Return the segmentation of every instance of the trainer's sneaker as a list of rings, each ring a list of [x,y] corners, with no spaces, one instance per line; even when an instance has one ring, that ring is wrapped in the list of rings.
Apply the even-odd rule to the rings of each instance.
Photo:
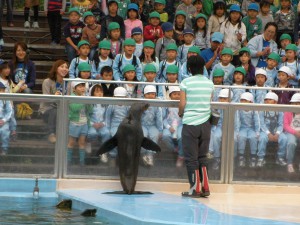
[[[39,27],[39,26],[38,22],[33,22],[32,27],[36,29],[40,28]]]
[[[103,163],[107,163],[108,161],[108,155],[109,154],[105,153],[101,155],[100,156],[100,161]]]
[[[246,166],[246,162],[244,156],[240,156],[239,159],[239,166],[241,167],[245,167]]]
[[[281,165],[279,166],[283,166],[287,165],[287,163],[284,158],[278,157],[276,160],[276,164]]]
[[[288,164],[287,167],[288,172],[290,173],[294,173],[295,171],[293,165],[294,164]]]
[[[29,21],[25,21],[24,26],[24,28],[30,28],[30,22]]]
[[[153,155],[144,155],[142,159],[143,159],[144,164],[147,166],[153,166],[154,164],[153,159]]]
[[[264,158],[259,158],[257,161],[257,162],[256,166],[259,167],[263,167],[265,165],[265,161]]]
[[[176,163],[176,167],[182,167],[184,162],[184,157],[178,156],[177,159]]]
[[[253,156],[250,160],[249,166],[250,168],[254,168],[256,165],[256,158],[254,157]]]

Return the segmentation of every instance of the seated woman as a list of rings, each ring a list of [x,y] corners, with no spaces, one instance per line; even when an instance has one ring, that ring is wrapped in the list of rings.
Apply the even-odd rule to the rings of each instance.
[[[52,95],[60,95],[65,94],[67,93],[63,93],[63,78],[67,78],[68,77],[68,73],[69,71],[67,62],[63,60],[57,60],[53,65],[49,73],[49,74],[48,78],[43,81],[42,88],[43,94]],[[56,141],[56,115],[57,115],[55,103],[43,102],[40,105],[39,112],[42,116],[47,125],[47,129],[48,133],[49,134],[48,139],[50,143],[55,143]]]
[[[14,84],[18,84],[20,81],[24,81],[24,83],[20,88],[18,92],[21,93],[31,94],[33,89],[35,85],[36,78],[35,65],[29,58],[27,52],[28,47],[27,46],[24,42],[16,42],[14,46],[12,59],[9,63],[10,69],[11,69],[10,76]]]
[[[278,29],[276,23],[272,22],[270,22],[266,24],[263,34],[255,36],[248,42],[248,46],[246,46],[250,49],[251,55],[251,59],[253,66],[263,68],[265,68],[267,65],[266,61],[269,54],[273,52],[278,53],[277,43],[275,42],[276,34]]]

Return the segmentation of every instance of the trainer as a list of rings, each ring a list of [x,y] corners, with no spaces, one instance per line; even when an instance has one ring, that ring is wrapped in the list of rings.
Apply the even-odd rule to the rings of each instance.
[[[180,92],[179,115],[183,118],[182,142],[190,187],[190,191],[182,193],[182,196],[193,197],[202,197],[209,196],[210,192],[209,191],[208,179],[206,165],[206,156],[209,146],[211,125],[209,121],[211,113],[211,101],[214,89],[213,82],[204,76],[203,74],[205,63],[204,59],[200,56],[190,56],[187,62],[188,71],[193,75],[191,77],[184,79],[180,85],[181,92]]]

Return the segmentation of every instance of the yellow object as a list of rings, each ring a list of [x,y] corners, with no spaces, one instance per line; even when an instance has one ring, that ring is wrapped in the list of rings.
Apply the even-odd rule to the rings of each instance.
[[[16,107],[17,109],[16,117],[19,119],[24,119],[30,117],[33,113],[33,111],[31,107],[26,103],[20,103],[19,105],[18,103]]]

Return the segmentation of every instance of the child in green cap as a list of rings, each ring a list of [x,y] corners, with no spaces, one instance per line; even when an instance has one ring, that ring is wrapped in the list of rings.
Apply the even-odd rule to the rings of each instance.
[[[93,59],[96,74],[92,74],[93,79],[100,79],[100,76],[101,70],[104,66],[108,66],[111,67],[113,63],[113,60],[112,60],[110,51],[111,47],[111,43],[107,40],[103,40],[99,43],[98,48],[98,54],[95,54],[94,58]]]
[[[156,79],[156,81],[162,83],[166,82],[167,78],[166,75],[166,71],[167,67],[171,65],[175,65],[179,67],[178,68],[181,66],[180,61],[179,63],[176,59],[177,55],[177,51],[178,49],[175,43],[171,43],[167,46],[166,53],[167,51],[167,56],[166,60],[161,61],[159,65],[158,75]]]
[[[244,84],[246,72],[244,68],[242,67],[238,67],[236,68],[235,68],[233,76],[233,85],[236,86],[245,86],[245,84]],[[232,98],[232,102],[236,102],[234,103],[240,102],[240,98],[241,94],[242,94],[247,90],[245,89],[235,88],[233,89],[232,90],[233,94]]]
[[[78,77],[79,72],[78,67],[81,63],[85,62],[92,65],[94,63],[88,59],[88,58],[90,51],[90,46],[89,42],[85,41],[86,40],[82,40],[77,44],[79,54],[78,57],[75,58],[71,61],[69,69],[69,77],[73,79]]]
[[[116,55],[121,53],[122,51],[123,44],[124,40],[121,37],[121,32],[120,25],[116,22],[111,22],[108,27],[108,37],[103,40],[105,40],[109,41],[111,44],[111,56],[113,59],[117,56]]]
[[[281,58],[281,62],[286,62],[286,53],[285,48],[286,50],[287,45],[291,44],[291,40],[292,40],[290,35],[285,33],[280,36],[280,49],[278,50],[278,54],[279,54]]]
[[[181,4],[177,7],[176,11],[181,10],[185,11],[185,12],[187,15],[186,22],[186,26],[187,28],[191,28],[193,27],[192,24],[192,20],[195,16],[197,12],[197,11],[196,7],[192,4],[192,0],[182,0],[182,4]]]
[[[156,65],[151,64],[147,64],[144,68],[143,73],[144,71],[144,82],[155,83],[156,83],[155,79],[157,74],[157,70],[155,66]],[[161,85],[155,85],[156,87],[156,97],[163,99],[163,90]],[[146,85],[142,84],[140,85],[138,85],[138,98],[143,98],[143,91]]]
[[[154,10],[160,14],[160,18],[161,22],[167,22],[168,20],[168,13],[164,11],[166,5],[166,1],[164,0],[155,0],[154,3]]]
[[[126,81],[133,82],[137,81],[136,73],[134,65],[128,64],[124,67],[123,72],[123,76],[125,80]],[[138,93],[138,85],[136,84],[122,84],[122,88],[123,87],[126,89],[127,93],[127,97],[130,98],[136,98]]]
[[[141,60],[143,71],[147,64],[153,64],[158,72],[159,66],[159,60],[155,55],[155,44],[151,41],[145,41],[143,45],[143,49],[142,53],[140,57],[140,62]]]
[[[205,14],[200,13],[195,17],[195,21],[193,29],[194,29],[195,35],[195,45],[201,50],[203,50],[211,47],[210,42],[210,36],[207,31],[208,26],[207,22],[207,18]]]
[[[215,71],[214,69],[213,76],[213,81],[214,85],[223,85],[224,77],[225,74],[223,70],[221,69],[216,69]],[[219,92],[223,89],[221,88],[217,88],[215,87],[213,95],[213,97],[212,101],[213,101],[217,102],[218,100]]]
[[[288,44],[285,49],[286,58],[286,62],[282,63],[280,66],[280,67],[285,66],[289,67],[291,70],[293,75],[289,76],[289,84],[295,87],[296,88],[298,87],[300,78],[300,66],[298,62],[297,57],[298,47],[294,44]]]
[[[79,8],[70,8],[69,11],[69,20],[63,29],[63,31],[66,41],[66,51],[69,63],[75,58],[78,53],[78,49],[77,45],[81,39],[82,34],[82,30],[85,26],[84,23],[79,20],[80,18]]]
[[[266,63],[267,61],[266,73],[267,71],[267,78],[266,85],[270,87],[274,87],[275,85],[275,81],[277,80],[277,76],[278,72],[277,67],[280,62],[280,56],[276,53],[272,52],[268,57]]]
[[[96,23],[96,19],[92,12],[88,11],[83,14],[83,21],[86,25],[87,26],[83,28],[82,36],[82,40],[85,40],[89,42],[90,44],[90,48],[89,59],[92,60],[96,51],[97,51],[100,38],[100,34],[101,26],[97,24]]]
[[[157,12],[151,12],[149,15],[149,25],[145,26],[144,29],[144,41],[152,40],[155,44],[159,38],[163,37],[163,33],[162,29],[160,25],[160,14]]]
[[[183,10],[178,10],[175,15],[174,26],[174,33],[173,37],[176,42],[177,46],[184,44],[183,34],[183,30],[187,27],[185,27],[185,23],[187,15],[186,14]]]
[[[122,54],[118,54],[115,58],[114,62],[113,63],[113,70],[114,80],[119,81],[119,80],[123,81],[125,79],[123,71],[124,67],[129,64],[134,66],[135,67],[136,77],[139,82],[142,78],[142,67],[139,58],[134,55],[134,54],[136,43],[133,39],[129,38],[124,41],[124,53]]]
[[[212,80],[212,75],[215,69],[219,69],[218,68],[223,70],[225,74],[224,77],[224,84],[227,85],[231,85],[233,82],[233,75],[235,67],[231,64],[231,62],[233,58],[233,51],[229,48],[224,48],[221,52],[220,63],[216,64],[213,68],[211,73],[211,77],[210,77]]]

